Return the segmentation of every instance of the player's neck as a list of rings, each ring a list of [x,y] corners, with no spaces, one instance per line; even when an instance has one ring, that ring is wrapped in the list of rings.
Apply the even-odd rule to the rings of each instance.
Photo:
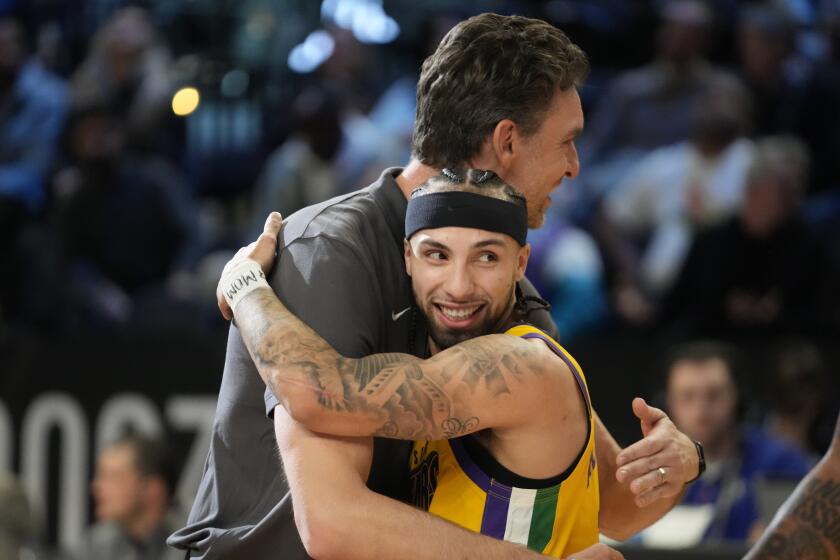
[[[430,356],[433,356],[442,351],[442,350],[430,335],[427,342]]]

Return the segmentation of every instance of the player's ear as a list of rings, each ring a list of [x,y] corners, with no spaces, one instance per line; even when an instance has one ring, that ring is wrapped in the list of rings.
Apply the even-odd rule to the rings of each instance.
[[[410,243],[407,239],[404,239],[404,257],[407,276],[411,276],[412,249]]]
[[[518,281],[524,277],[531,251],[531,246],[527,242],[524,246],[520,247],[517,258],[516,279]]]

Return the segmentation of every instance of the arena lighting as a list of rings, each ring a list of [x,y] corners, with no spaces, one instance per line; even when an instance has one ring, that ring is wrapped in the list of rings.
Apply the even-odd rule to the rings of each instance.
[[[323,0],[321,8],[322,19],[329,21],[342,28],[352,31],[357,40],[364,43],[381,44],[389,43],[397,38],[400,32],[399,24],[392,18],[386,14],[382,6],[381,0]]]
[[[294,47],[288,57],[288,64],[291,69],[298,73],[308,73],[313,71],[324,62],[332,55],[335,45],[335,41],[329,33],[323,30],[316,30],[309,34],[304,42]]]
[[[175,115],[180,116],[188,116],[196,110],[200,103],[200,95],[197,89],[193,87],[185,87],[178,90],[174,95],[172,99],[172,109]]]

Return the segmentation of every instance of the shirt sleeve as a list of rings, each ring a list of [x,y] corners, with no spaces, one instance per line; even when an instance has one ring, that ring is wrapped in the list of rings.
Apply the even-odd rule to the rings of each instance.
[[[347,243],[323,236],[297,239],[282,251],[271,279],[271,284],[286,307],[320,335],[343,356],[358,358],[373,353],[379,342],[383,305],[377,280],[369,260]],[[270,390],[266,389],[265,396],[266,413],[270,417],[279,402]]]

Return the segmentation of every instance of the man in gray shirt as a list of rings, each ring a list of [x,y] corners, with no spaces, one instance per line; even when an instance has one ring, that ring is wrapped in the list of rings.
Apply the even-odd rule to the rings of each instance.
[[[374,186],[303,210],[290,217],[283,229],[283,247],[271,282],[288,308],[318,332],[342,355],[354,357],[389,351],[424,354],[425,331],[418,318],[403,263],[403,230],[406,200],[412,189],[447,166],[491,169],[527,195],[530,227],[540,227],[549,202],[548,195],[564,178],[577,176],[578,165],[574,142],[584,123],[576,88],[587,72],[586,56],[557,29],[539,20],[483,14],[455,26],[424,65],[418,89],[418,109],[413,159],[405,169],[387,169]],[[264,387],[234,326],[230,335],[211,448],[201,485],[187,526],[170,537],[169,544],[189,550],[194,558],[307,558],[294,522],[290,499],[281,471],[271,424],[263,414],[277,404],[271,395],[262,400]],[[285,464],[303,464],[318,474],[316,491],[324,507],[306,507],[295,512],[312,556],[349,558],[410,556],[414,558],[469,557],[527,557],[533,554],[517,546],[473,534],[384,496],[400,499],[407,495],[407,444],[376,439],[367,493],[350,492],[355,461],[370,461],[370,441],[318,436],[292,423],[278,427],[292,434],[280,449]],[[596,454],[604,480],[601,492],[602,532],[621,539],[657,519],[674,504],[684,483],[697,475],[698,459],[694,446],[661,412],[636,402],[633,409],[642,421],[646,438],[622,451],[598,420]],[[379,537],[364,539],[365,547],[312,539],[325,515],[342,515],[348,530]],[[530,322],[556,335],[545,312],[530,315]],[[669,473],[666,482],[650,465],[654,463]]]
[[[137,434],[127,434],[103,449],[97,457],[96,472],[92,485],[97,521],[87,532],[74,556],[79,560],[176,560],[184,555],[164,545],[167,535],[183,520],[171,506],[171,463],[164,440]]]

